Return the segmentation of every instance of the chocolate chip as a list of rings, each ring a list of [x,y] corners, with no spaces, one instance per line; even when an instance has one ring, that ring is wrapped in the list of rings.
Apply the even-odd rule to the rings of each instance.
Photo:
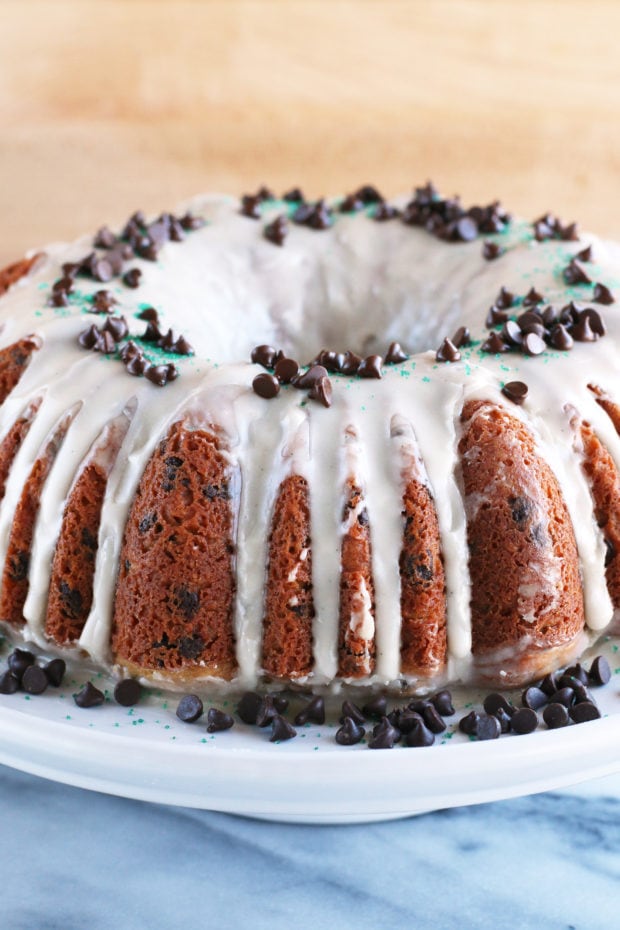
[[[504,250],[497,243],[486,240],[483,244],[483,258],[490,261],[496,259],[502,255]]]
[[[493,715],[500,706],[504,710],[511,716],[515,712],[515,708],[501,693],[493,692],[486,696],[483,703],[484,709],[487,713]]]
[[[585,685],[589,683],[589,678],[587,670],[579,663],[576,663],[575,665],[567,667],[564,671],[562,677],[568,676],[573,678]]]
[[[207,732],[212,733],[224,731],[233,727],[234,723],[233,717],[218,708],[212,707],[207,711]]]
[[[615,299],[609,288],[605,285],[601,283],[595,283],[593,294],[592,301],[604,305],[609,305],[614,303]]]
[[[342,724],[348,718],[352,719],[357,724],[362,724],[365,722],[366,718],[364,714],[358,706],[348,700],[344,700],[342,706],[342,711],[340,721]]]
[[[189,694],[181,698],[176,710],[176,716],[182,721],[188,723],[192,723],[199,719],[203,713],[203,703],[199,696],[193,694]]]
[[[378,204],[373,214],[373,219],[378,222],[383,222],[391,220],[399,216],[400,212],[397,208],[384,202]]]
[[[538,356],[545,350],[546,346],[544,340],[534,332],[528,332],[523,339],[523,350],[527,356]]]
[[[274,347],[267,345],[259,345],[252,349],[251,356],[251,361],[254,363],[259,364],[266,368],[273,368],[277,360],[278,352]]]
[[[339,211],[342,213],[353,213],[363,209],[364,205],[363,201],[355,194],[349,194],[344,198],[339,207]]]
[[[327,378],[328,374],[326,368],[322,365],[315,364],[310,366],[306,372],[301,372],[294,378],[292,382],[296,388],[303,389],[311,389],[317,382],[323,378]]]
[[[514,303],[514,294],[502,286],[495,300],[495,307],[501,310],[506,310],[512,307]]]
[[[477,733],[480,716],[478,712],[472,710],[465,716],[459,720],[458,728],[463,733],[470,736],[475,736]]]
[[[299,374],[299,365],[293,358],[281,357],[277,362],[274,369],[274,374],[275,376],[281,384],[288,384]]]
[[[274,703],[273,695],[266,694],[261,701],[256,716],[256,725],[263,728],[271,724],[272,719],[280,712]]]
[[[524,707],[529,708],[533,710],[537,710],[548,703],[548,696],[542,689],[532,686],[524,690],[522,694],[522,703]]]
[[[24,670],[21,682],[22,689],[27,693],[35,695],[43,693],[47,689],[49,682],[44,669],[36,665],[32,665]]]
[[[380,722],[373,730],[373,735],[368,744],[368,749],[392,749],[397,741],[400,739],[400,733],[390,722],[387,716],[383,716]]]
[[[109,282],[114,276],[114,269],[112,263],[109,258],[93,257],[90,263],[90,271],[93,278],[98,281],[103,282]]]
[[[139,286],[142,275],[142,271],[137,268],[132,268],[125,273],[122,278],[123,283],[129,288],[134,289]]]
[[[47,663],[44,667],[50,685],[57,687],[61,686],[66,670],[66,664],[64,660],[59,658],[54,658]]]
[[[114,689],[114,699],[119,705],[127,707],[135,706],[140,700],[142,690],[140,684],[136,679],[129,678],[118,681]]]
[[[548,704],[543,711],[543,720],[549,729],[556,729],[567,725],[569,721],[569,716],[568,711],[564,705],[560,703],[554,702]]]
[[[121,316],[110,316],[105,322],[103,326],[103,332],[109,332],[115,342],[119,342],[127,336],[128,332],[128,326],[125,318]]]
[[[305,199],[302,190],[298,187],[296,187],[291,189],[284,194],[282,199],[287,202],[304,202]]]
[[[117,242],[117,238],[107,226],[103,226],[98,231],[95,236],[93,243],[96,248],[100,248],[109,249],[114,247]]]
[[[586,316],[588,317],[589,323],[592,330],[597,336],[604,336],[606,333],[606,328],[602,318],[598,311],[593,308],[587,308],[581,312],[581,317]]]
[[[97,313],[106,314],[111,313],[113,307],[119,303],[110,292],[109,290],[102,289],[95,292],[92,298],[93,302],[93,312]]]
[[[260,695],[254,692],[245,692],[242,696],[237,707],[237,712],[241,720],[245,723],[251,725],[256,725],[257,715],[261,705],[262,699]]]
[[[153,307],[147,307],[142,310],[138,316],[138,319],[146,321],[151,323],[158,324],[159,320],[159,316],[157,310]]]
[[[399,364],[409,359],[409,355],[403,350],[399,342],[395,341],[390,344],[384,359],[386,364]]]
[[[425,724],[433,733],[437,734],[446,730],[447,726],[442,717],[433,704],[428,703],[421,713]]]
[[[367,703],[362,706],[362,711],[366,718],[373,719],[381,719],[387,714],[387,698],[383,695],[379,695]]]
[[[556,673],[548,673],[543,679],[540,684],[540,689],[550,698],[559,688],[558,682],[560,676]]]
[[[347,350],[344,354],[343,362],[341,369],[343,374],[348,375],[356,374],[358,372],[362,359],[353,352]]]
[[[432,703],[438,712],[444,717],[448,717],[454,715],[455,711],[452,701],[452,696],[450,690],[441,690],[434,695],[431,699]]]
[[[495,716],[488,714],[480,714],[478,718],[477,726],[475,734],[479,740],[486,740],[499,738],[501,731],[501,725],[499,721]]]
[[[354,196],[360,200],[366,205],[385,202],[383,196],[374,185],[364,184],[356,191]]]
[[[23,675],[27,668],[34,665],[35,661],[35,656],[31,651],[16,648],[9,654],[7,662],[9,671],[13,673],[20,682]]]
[[[455,362],[460,360],[461,356],[460,352],[449,338],[445,338],[436,353],[436,360],[442,362]]]
[[[529,707],[523,707],[515,711],[511,718],[511,728],[512,732],[522,735],[528,734],[534,731],[538,725],[538,718],[536,712]]]
[[[524,382],[518,381],[514,381],[508,382],[502,387],[502,394],[514,403],[521,406],[524,402],[528,394],[528,387]]]
[[[356,372],[359,378],[373,378],[380,379],[382,376],[381,371],[382,357],[378,355],[369,355],[360,362]]]
[[[573,286],[579,284],[586,284],[591,283],[591,279],[576,259],[572,259],[564,270],[563,275],[565,282],[569,285]]]
[[[278,394],[280,390],[280,384],[276,377],[266,372],[258,375],[253,379],[252,384],[253,391],[262,398],[269,399],[275,398]]]
[[[79,692],[73,695],[74,701],[77,706],[81,708],[86,709],[102,705],[105,700],[105,695],[88,680]]]
[[[586,701],[572,706],[569,710],[570,716],[574,723],[582,723],[597,719],[601,717],[601,713],[594,703]]]
[[[272,734],[270,738],[270,742],[281,742],[296,737],[297,732],[288,722],[284,717],[277,713],[271,720],[272,730]]]
[[[508,733],[511,728],[511,716],[500,706],[496,711],[494,715],[499,721],[502,733]]]
[[[405,742],[408,747],[427,747],[432,745],[435,741],[435,735],[422,721],[418,719],[407,733],[405,738]]]
[[[350,716],[344,716],[341,727],[335,733],[335,739],[338,744],[344,746],[349,746],[357,744],[362,740],[365,734],[365,729]]]
[[[394,709],[391,713],[387,715],[391,724],[399,730],[403,734],[409,733],[417,723],[421,723],[425,726],[422,715],[407,707],[403,709]]]
[[[254,219],[259,219],[261,214],[260,213],[261,197],[250,195],[243,195],[241,201],[241,207],[240,211],[242,215]]]
[[[457,221],[455,231],[457,239],[461,241],[472,241],[478,236],[478,225],[469,217],[465,216]]]
[[[188,212],[184,216],[180,217],[179,222],[183,230],[188,231],[194,231],[204,226],[207,222],[201,217],[195,216]]]
[[[575,702],[575,693],[571,687],[561,687],[550,696],[550,703],[558,703],[568,708],[572,706]]]
[[[504,341],[510,345],[515,346],[521,346],[523,342],[523,335],[517,322],[512,320],[507,320],[504,324],[501,331],[501,335]]]
[[[0,694],[14,694],[20,689],[20,679],[8,670],[0,674]]]
[[[179,373],[178,369],[172,364],[158,366],[152,365],[148,366],[144,372],[144,377],[157,386],[164,386],[170,381],[174,380],[178,377]]]
[[[589,680],[593,686],[601,686],[605,685],[610,681],[611,675],[611,670],[607,660],[604,656],[600,655],[593,660],[589,673]]]
[[[531,287],[523,299],[523,307],[530,307],[535,306],[543,301],[543,295],[538,292],[534,287]]]
[[[456,331],[453,336],[451,341],[456,348],[459,349],[464,346],[470,345],[471,341],[470,333],[468,328],[464,326],[460,326]]]
[[[568,351],[573,347],[574,341],[571,335],[563,324],[558,324],[551,330],[550,339],[551,345],[555,348],[561,351]]]
[[[509,347],[498,332],[492,331],[481,347],[481,351],[495,354],[507,352],[509,351]]]
[[[317,696],[310,700],[302,710],[298,713],[294,719],[295,726],[300,726],[310,722],[321,725],[325,723],[325,703],[323,697]]]
[[[265,226],[263,235],[266,239],[277,246],[281,246],[283,245],[288,234],[288,222],[286,217],[283,215],[278,217],[269,224]]]
[[[332,387],[330,379],[327,377],[321,377],[313,384],[309,392],[308,397],[321,403],[324,407],[329,408],[332,402]]]
[[[579,321],[572,327],[571,334],[576,341],[581,342],[591,342],[595,341],[599,338],[591,326],[590,317],[583,312],[580,316]]]
[[[593,260],[592,255],[592,246],[590,245],[577,252],[575,256],[576,259],[583,262],[590,262]]]

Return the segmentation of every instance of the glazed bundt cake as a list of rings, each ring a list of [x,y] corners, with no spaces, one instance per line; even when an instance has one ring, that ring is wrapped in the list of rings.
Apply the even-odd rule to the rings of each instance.
[[[349,685],[414,689],[445,681],[522,683],[570,661],[613,625],[620,604],[620,391],[617,357],[620,250],[548,214],[531,223],[511,219],[498,203],[467,209],[425,185],[407,199],[389,203],[369,185],[341,200],[308,202],[297,189],[278,199],[268,189],[239,199],[219,196],[197,197],[182,214],[148,220],[138,212],[116,233],[106,227],[73,245],[53,245],[0,273],[0,617],[5,634],[166,686],[246,688],[272,682],[315,688]]]

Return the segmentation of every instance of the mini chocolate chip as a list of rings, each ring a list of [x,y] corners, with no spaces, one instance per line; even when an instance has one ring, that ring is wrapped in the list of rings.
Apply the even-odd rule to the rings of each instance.
[[[142,689],[140,683],[135,679],[127,678],[117,682],[114,689],[114,699],[119,705],[127,707],[135,706],[140,700]]]
[[[278,713],[282,714],[288,709],[289,701],[283,692],[270,692],[267,696],[269,697],[273,705]]]
[[[514,305],[514,294],[502,286],[495,301],[495,306],[499,309],[507,310]]]
[[[115,342],[119,342],[127,336],[128,332],[128,326],[125,318],[121,316],[112,316],[107,318],[103,326],[103,332],[109,332]]]
[[[350,351],[344,352],[344,359],[341,368],[343,374],[350,375],[357,373],[362,360],[358,355]]]
[[[512,732],[522,735],[528,734],[534,731],[538,725],[538,718],[535,710],[529,707],[525,707],[517,709],[510,719]]]
[[[506,343],[498,332],[492,331],[481,347],[481,351],[495,354],[508,352],[510,348],[508,344]]]
[[[30,651],[18,648],[15,648],[9,655],[7,660],[8,668],[20,682],[27,667],[34,666],[35,660],[35,655]]]
[[[251,356],[251,361],[254,363],[259,364],[266,368],[273,368],[277,359],[278,352],[275,348],[269,345],[258,345],[252,349]]]
[[[553,327],[551,331],[550,338],[551,345],[555,348],[561,351],[568,351],[574,346],[574,340],[564,325],[560,323]]]
[[[340,213],[350,213],[357,212],[362,209],[363,209],[364,205],[363,201],[355,194],[348,194],[340,204],[339,209]]]
[[[346,699],[342,704],[340,722],[343,723],[347,717],[351,719],[357,724],[363,724],[366,720],[364,713],[353,703]]]
[[[405,744],[409,747],[415,748],[432,746],[435,741],[435,735],[422,721],[418,719],[407,733],[405,739]]]
[[[20,680],[12,672],[8,670],[0,674],[0,694],[14,694],[20,689]]]
[[[505,342],[513,346],[520,346],[523,342],[523,335],[517,322],[512,320],[507,320],[504,324],[501,331],[501,335]]]
[[[538,356],[545,350],[546,346],[544,341],[537,333],[529,331],[523,338],[523,350],[527,356]]]
[[[580,682],[585,685],[589,682],[588,672],[580,663],[576,663],[575,665],[567,667],[564,671],[562,677],[569,676],[576,679]]]
[[[533,710],[537,710],[548,703],[548,696],[542,689],[532,686],[524,690],[522,694],[522,703],[524,707],[529,708]]]
[[[287,202],[304,202],[305,199],[302,191],[299,187],[295,187],[284,193],[282,199]]]
[[[432,703],[438,712],[444,717],[448,717],[454,715],[455,711],[452,701],[452,696],[450,690],[441,690],[434,695],[431,699]]]
[[[321,725],[325,723],[325,703],[323,697],[319,696],[314,696],[296,716],[294,720],[295,725],[301,726],[308,722],[310,722]]]
[[[504,251],[499,245],[500,244],[487,240],[483,244],[483,258],[490,261],[496,259],[502,255]]]
[[[530,307],[535,306],[543,301],[543,295],[538,292],[534,287],[531,287],[523,299],[523,307]]]
[[[585,262],[590,262],[593,260],[592,255],[592,246],[590,245],[576,253],[575,258],[580,261]]]
[[[436,360],[442,362],[455,362],[459,361],[461,357],[461,353],[449,338],[445,338],[436,353]]]
[[[123,275],[122,280],[125,285],[133,290],[139,286],[142,273],[141,269],[135,268],[131,268]]]
[[[500,706],[504,710],[511,716],[514,714],[515,710],[514,706],[500,693],[494,692],[486,696],[483,703],[484,709],[487,714],[493,715]]]
[[[501,725],[499,721],[495,716],[488,714],[479,714],[475,736],[480,740],[486,740],[499,738],[501,731]]]
[[[571,334],[576,341],[581,342],[592,342],[597,340],[598,336],[593,330],[590,324],[590,317],[583,313],[580,316],[579,321],[572,327]]]
[[[549,698],[557,691],[559,687],[558,683],[559,679],[558,673],[549,673],[542,680],[539,687]]]
[[[332,402],[332,387],[330,379],[327,377],[321,377],[314,383],[310,389],[308,396],[311,399],[320,402],[324,407],[329,408]]]
[[[491,328],[506,322],[508,318],[508,314],[506,310],[499,309],[495,306],[490,306],[485,322],[486,328]]]
[[[367,703],[362,706],[362,711],[366,718],[373,719],[381,719],[387,714],[387,698],[383,695],[379,695]]]
[[[563,276],[566,283],[571,286],[579,284],[586,284],[591,283],[591,279],[576,259],[572,259],[563,271]]]
[[[363,184],[355,193],[355,197],[361,200],[366,205],[385,202],[383,196],[374,185],[368,184]]]
[[[275,714],[271,720],[272,730],[272,734],[270,738],[270,742],[281,742],[296,737],[297,732],[288,722],[284,717],[279,714]]]
[[[93,243],[95,247],[107,249],[112,248],[117,244],[117,238],[107,226],[103,226],[98,231],[95,236]]]
[[[185,215],[179,218],[179,222],[183,230],[188,231],[194,231],[204,226],[206,221],[201,217],[195,216],[188,212]]]
[[[368,749],[392,749],[397,741],[400,739],[400,731],[393,727],[387,717],[383,716],[380,722],[374,727],[372,739],[368,741]]]
[[[253,379],[252,384],[253,391],[262,398],[267,399],[271,399],[276,397],[280,390],[280,384],[276,377],[266,372],[258,375]]]
[[[568,708],[572,706],[575,702],[575,693],[571,687],[561,687],[550,696],[550,703],[559,703]]]
[[[604,305],[610,305],[614,303],[615,299],[612,293],[608,287],[601,283],[595,283],[593,294],[592,301]]]
[[[459,720],[458,727],[461,732],[469,736],[473,736],[477,735],[478,723],[481,715],[477,712],[472,710],[465,716]]]
[[[502,733],[508,733],[511,728],[511,716],[500,706],[496,711],[494,715],[499,721]]]
[[[350,716],[345,716],[342,721],[342,725],[337,731],[335,735],[335,739],[338,744],[344,746],[349,746],[357,744],[362,740],[365,734],[365,729]]]
[[[390,722],[394,726],[403,734],[409,733],[418,722],[424,724],[423,716],[407,707],[403,709],[396,709],[391,713],[387,715]]]
[[[281,384],[288,384],[299,374],[299,367],[298,362],[291,358],[283,357],[278,360],[273,371],[275,376]]]
[[[610,681],[611,675],[611,670],[607,660],[604,656],[600,655],[593,660],[589,673],[589,677],[590,681],[593,686],[601,686],[605,685]]]
[[[272,243],[278,246],[282,246],[283,245],[288,234],[288,222],[286,217],[283,215],[278,217],[269,224],[265,226],[263,233],[265,238]]]
[[[378,204],[373,214],[373,218],[375,221],[382,222],[388,221],[399,216],[400,212],[397,208],[385,202]]]
[[[32,665],[25,669],[21,682],[22,689],[27,693],[35,695],[43,693],[47,689],[49,682],[44,669],[36,665]]]
[[[464,216],[457,221],[455,230],[456,238],[462,241],[472,241],[478,236],[478,226],[470,217]]]
[[[300,373],[294,378],[292,382],[296,388],[303,389],[310,389],[322,378],[327,378],[328,374],[326,368],[322,365],[314,364],[309,367],[307,371]]]
[[[451,341],[456,348],[459,349],[464,346],[470,345],[471,341],[470,331],[467,327],[461,326],[456,331],[453,336]]]
[[[572,706],[569,710],[570,716],[574,723],[582,723],[597,719],[601,717],[601,713],[594,703],[585,701]]]
[[[549,729],[556,729],[567,725],[569,721],[569,714],[567,709],[563,704],[556,702],[552,702],[545,707],[543,713],[543,720]]]
[[[357,375],[361,378],[375,378],[380,379],[382,376],[381,371],[382,357],[378,355],[369,355],[361,361],[357,369]]]
[[[74,701],[77,706],[84,709],[102,705],[105,700],[105,695],[88,680],[79,692],[73,695]]]
[[[238,704],[237,709],[238,715],[243,722],[250,725],[256,725],[257,715],[262,702],[261,696],[255,692],[248,691],[243,694]]]
[[[384,360],[386,364],[399,364],[409,359],[409,355],[403,350],[399,342],[395,341],[390,344]]]
[[[177,368],[172,364],[156,366],[151,364],[144,372],[145,378],[157,386],[165,386],[168,382],[177,378],[179,373]]]
[[[44,667],[45,672],[51,685],[58,688],[62,683],[66,670],[66,664],[64,660],[60,658],[54,658],[47,663]]]
[[[224,731],[234,726],[234,720],[232,716],[217,708],[211,707],[207,713],[207,732],[212,733]]]
[[[445,722],[433,704],[428,703],[421,713],[425,724],[433,733],[437,734],[446,730],[447,726]]]
[[[275,707],[273,697],[267,693],[261,700],[256,716],[256,725],[262,728],[269,726],[275,716],[279,713],[278,708]]]
[[[261,197],[250,195],[243,195],[241,201],[241,207],[240,212],[245,216],[254,219],[259,219],[261,214],[260,213]]]
[[[581,317],[587,315],[592,331],[598,336],[604,336],[606,333],[606,328],[603,320],[598,311],[593,308],[587,308],[582,311]]]
[[[181,699],[176,710],[176,716],[182,721],[188,723],[192,723],[199,719],[203,713],[203,703],[199,696],[192,694],[188,694]]]
[[[502,389],[502,394],[514,403],[521,406],[524,402],[528,394],[528,387],[524,382],[518,381],[512,381],[505,384]]]
[[[159,316],[157,310],[153,307],[147,307],[142,310],[138,316],[138,319],[146,321],[151,323],[158,324],[159,320]]]

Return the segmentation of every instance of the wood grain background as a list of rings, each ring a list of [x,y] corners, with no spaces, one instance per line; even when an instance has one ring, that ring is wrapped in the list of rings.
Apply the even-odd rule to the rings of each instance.
[[[310,196],[341,192],[370,180],[392,195],[430,177],[447,193],[461,192],[467,200],[500,197],[509,208],[529,217],[550,209],[603,233],[620,237],[618,182],[620,175],[620,2],[597,0],[313,0],[0,0],[0,260],[10,260],[28,247],[93,229],[105,220],[120,221],[133,209],[160,210],[201,189],[240,192],[265,181],[279,189],[299,183]]]

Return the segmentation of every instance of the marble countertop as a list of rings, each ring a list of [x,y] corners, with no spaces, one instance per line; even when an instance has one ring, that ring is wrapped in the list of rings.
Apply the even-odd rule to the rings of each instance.
[[[441,811],[399,821],[356,826],[301,826],[253,821],[217,813],[143,803],[80,790],[0,767],[0,822],[2,826],[2,926],[16,930],[82,930],[192,928],[325,928],[431,927],[435,930],[522,930],[616,930],[620,923],[620,774],[573,789],[473,807]]]

